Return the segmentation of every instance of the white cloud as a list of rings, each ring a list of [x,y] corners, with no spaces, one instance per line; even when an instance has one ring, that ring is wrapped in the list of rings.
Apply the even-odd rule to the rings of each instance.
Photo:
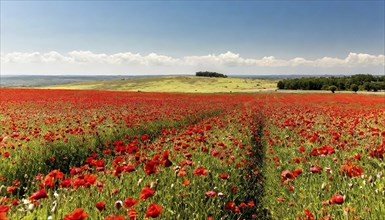
[[[111,70],[118,73],[127,71],[125,70],[156,71],[174,72],[173,73],[194,71],[198,68],[215,68],[219,70],[228,70],[226,69],[255,71],[257,69],[264,70],[269,69],[273,70],[278,69],[298,70],[303,69],[309,70],[328,69],[337,70],[342,68],[349,69],[357,69],[361,70],[365,68],[372,70],[374,67],[377,72],[382,72],[385,65],[385,55],[373,55],[361,53],[349,53],[346,58],[326,57],[312,60],[300,57],[296,57],[291,59],[279,59],[273,56],[267,56],[260,58],[245,58],[237,53],[228,52],[216,55],[212,54],[196,56],[187,56],[178,58],[152,53],[145,55],[137,53],[126,52],[111,54],[99,53],[95,53],[91,51],[73,51],[66,53],[61,53],[54,51],[45,53],[35,52],[25,52],[1,53],[1,69],[4,73],[17,71],[28,72],[27,68],[34,68],[37,73],[39,68],[47,71],[52,70],[56,67],[59,68],[85,70],[89,72],[104,70]],[[24,71],[20,70],[25,67]]]

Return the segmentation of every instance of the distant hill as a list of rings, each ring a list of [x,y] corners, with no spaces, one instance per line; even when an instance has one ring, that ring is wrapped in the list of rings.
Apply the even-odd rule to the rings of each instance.
[[[121,76],[76,76],[56,75],[58,76],[50,75],[0,75],[0,87],[30,87],[43,86],[68,83],[79,82],[94,80],[105,80],[118,79],[123,77]]]
[[[110,80],[99,80],[78,82],[66,84],[45,86],[41,88],[58,89],[85,89],[106,90],[129,91],[158,92],[180,92],[199,93],[246,92],[250,92],[264,90],[275,90],[277,81],[275,80],[267,80],[244,78],[213,78],[190,76],[155,76],[157,77],[135,78],[125,78]]]

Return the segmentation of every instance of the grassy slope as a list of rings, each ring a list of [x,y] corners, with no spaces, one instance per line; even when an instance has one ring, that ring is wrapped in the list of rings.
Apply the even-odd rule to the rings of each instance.
[[[82,82],[67,84],[48,86],[42,88],[57,89],[87,89],[108,90],[131,91],[158,92],[180,92],[203,93],[226,92],[250,92],[268,89],[276,89],[276,81],[270,80],[251,79],[241,78],[213,78],[189,76],[166,76],[162,77],[156,77],[142,78],[118,80],[105,80]]]

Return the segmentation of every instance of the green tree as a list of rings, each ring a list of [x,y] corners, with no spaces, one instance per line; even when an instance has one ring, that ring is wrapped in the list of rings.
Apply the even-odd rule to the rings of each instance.
[[[367,82],[366,81],[363,85],[364,89],[368,91],[369,91],[373,88],[371,88],[371,83]]]
[[[350,87],[353,92],[354,90],[355,94],[359,89],[358,85],[356,84],[352,84]]]
[[[284,89],[285,85],[285,83],[284,82],[280,80],[277,84],[278,89]]]
[[[335,92],[337,89],[337,87],[333,85],[331,86],[329,86],[329,90],[333,93],[335,93]]]

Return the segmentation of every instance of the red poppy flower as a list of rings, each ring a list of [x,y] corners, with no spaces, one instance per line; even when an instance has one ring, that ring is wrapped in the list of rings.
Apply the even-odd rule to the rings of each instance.
[[[16,187],[14,186],[9,186],[9,188],[8,186],[6,190],[8,194],[9,192],[11,194],[15,192],[16,191]]]
[[[149,135],[146,134],[146,135],[141,136],[141,140],[143,141],[147,141],[149,139]]]
[[[190,185],[190,180],[184,180],[183,183],[183,185],[188,186],[186,185]]]
[[[208,171],[201,166],[199,166],[193,171],[194,175],[199,176],[206,176],[208,173]]]
[[[52,171],[48,174],[46,175],[56,179],[62,179],[64,177],[64,173],[63,173],[59,170],[57,169]]]
[[[150,174],[158,172],[156,169],[156,163],[154,161],[150,161],[146,163],[144,169],[147,174],[150,175]]]
[[[230,210],[236,213],[240,213],[240,210],[238,206],[236,206],[234,202],[230,202],[225,205],[225,210]]]
[[[242,202],[239,206],[242,208],[248,207],[246,203]]]
[[[8,220],[7,216],[6,218],[6,213],[4,212],[0,212],[0,220]]]
[[[148,206],[147,211],[145,217],[146,218],[150,217],[155,218],[159,216],[162,212],[163,209],[162,206],[153,203]]]
[[[7,213],[9,210],[10,209],[9,206],[1,205],[0,206],[0,213]]]
[[[47,175],[44,179],[40,185],[41,187],[45,186],[49,188],[53,188],[56,184],[55,183],[55,179],[52,177]]]
[[[11,203],[13,206],[17,206],[19,204],[19,200],[16,199],[11,202]]]
[[[165,168],[172,166],[173,164],[167,157],[164,161],[164,167],[167,167]]]
[[[307,209],[305,210],[304,211],[305,216],[306,215],[308,220],[314,220],[314,215]]]
[[[216,192],[214,191],[208,191],[204,194],[209,197],[215,197],[216,196]]]
[[[84,176],[84,180],[88,183],[86,184],[87,186],[90,185],[95,184],[96,183],[96,179],[97,179],[95,175],[93,174],[87,174]]]
[[[300,168],[295,169],[293,172],[292,172],[294,176],[295,177],[300,176],[298,175],[302,174],[303,170]]]
[[[285,201],[286,199],[281,197],[279,198],[277,198],[276,201],[281,202]]]
[[[6,158],[10,156],[10,153],[7,151],[3,153],[3,156]]]
[[[227,174],[221,174],[218,176],[222,179],[228,179],[229,177],[229,175]]]
[[[311,167],[310,170],[312,173],[317,173],[323,170],[322,169],[320,166],[313,166],[315,167]]]
[[[132,198],[127,198],[124,202],[124,206],[127,208],[131,208],[133,206],[138,203],[138,201]]]
[[[294,175],[288,170],[285,170],[281,172],[281,178],[282,176],[283,180],[288,180],[286,179],[291,180],[295,179],[294,178]]]
[[[83,211],[84,210],[80,208],[76,208],[73,212],[64,216],[64,220],[82,220],[88,217],[88,214]]]
[[[342,204],[344,201],[344,197],[342,195],[338,194],[334,194],[332,198],[329,199],[329,203],[332,204]]]
[[[142,189],[139,199],[142,200],[144,200],[148,198],[152,197],[155,192],[154,190],[149,187],[146,186],[146,187]]]
[[[131,209],[128,211],[128,216],[130,219],[131,220],[135,220],[138,214],[139,213],[135,211],[137,210]]]
[[[71,187],[71,183],[72,179],[71,178],[67,178],[63,180],[60,184],[60,186],[64,188],[69,187]]]
[[[32,196],[28,199],[32,201],[38,200],[44,198],[48,198],[48,196],[45,190],[46,189],[42,189],[40,190],[39,190],[32,194]]]
[[[313,156],[326,155],[334,154],[335,153],[335,149],[333,147],[329,146],[323,146],[319,148],[313,148],[311,152],[312,157]]]
[[[120,216],[108,216],[103,219],[105,220],[125,220],[125,217],[122,215],[118,215]]]
[[[348,160],[345,165],[342,166],[342,173],[348,175],[350,177],[360,176],[364,171],[360,166],[361,165],[353,165],[351,161]]]
[[[96,203],[96,207],[99,211],[103,211],[105,208],[105,202],[103,201],[99,201],[101,202]]]

